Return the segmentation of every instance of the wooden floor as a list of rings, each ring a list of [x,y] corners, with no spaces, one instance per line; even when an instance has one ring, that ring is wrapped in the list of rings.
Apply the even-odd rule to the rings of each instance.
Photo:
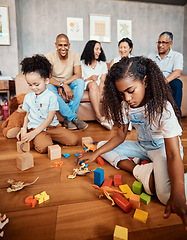
[[[54,161],[49,160],[47,154],[40,155],[33,150],[30,150],[34,157],[35,164],[34,168],[22,172],[16,168],[16,139],[7,139],[3,137],[1,129],[0,132],[0,213],[6,213],[10,221],[4,228],[4,240],[79,240],[98,239],[109,240],[113,239],[114,226],[119,225],[128,228],[129,234],[129,240],[142,239],[160,240],[187,239],[187,234],[184,229],[180,218],[174,214],[167,220],[162,218],[164,207],[154,196],[148,205],[141,203],[141,209],[149,213],[147,223],[143,223],[133,219],[134,209],[127,214],[122,211],[118,206],[111,206],[111,202],[105,198],[98,199],[99,193],[91,186],[94,182],[94,173],[90,173],[85,176],[78,176],[74,179],[68,179],[67,176],[72,173],[75,163],[76,158],[74,154],[83,150],[80,143],[75,147],[62,147],[62,153],[71,153],[70,157],[66,159],[62,157],[64,165],[60,168],[53,168]],[[81,141],[81,137],[91,136],[95,141],[106,140],[110,139],[116,131],[116,127],[111,131],[106,130],[95,122],[90,122],[88,128],[84,131],[77,131]],[[105,178],[113,178],[114,174],[122,174],[122,184],[127,184],[131,187],[135,179],[128,173],[114,168],[107,163],[102,167],[105,172]],[[8,179],[13,178],[24,181],[31,182],[39,176],[38,180],[34,185],[26,187],[18,192],[7,193]],[[25,198],[30,195],[35,195],[43,191],[47,191],[51,199],[33,208],[24,204]],[[185,173],[187,170],[187,119],[183,119],[184,132],[182,138],[185,153],[184,162]],[[128,134],[128,139],[134,140],[137,138],[134,130]],[[100,166],[95,163],[91,163],[88,168],[94,169]]]

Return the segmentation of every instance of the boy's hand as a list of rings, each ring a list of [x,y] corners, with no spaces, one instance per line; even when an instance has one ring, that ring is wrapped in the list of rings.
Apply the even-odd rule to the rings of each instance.
[[[187,230],[187,211],[186,198],[181,196],[180,194],[179,194],[174,197],[171,195],[167,203],[163,217],[167,219],[171,214],[172,213],[176,213],[181,219],[184,225],[186,232]]]
[[[19,132],[18,133],[16,137],[19,142],[21,139],[21,131]]]
[[[96,153],[95,155],[94,152],[88,152],[86,153],[80,154],[78,157],[77,164],[81,163],[79,162],[83,160],[84,160],[84,163],[89,163],[94,161],[97,157]]]
[[[34,130],[30,132],[25,134],[21,139],[21,141],[28,142],[29,142],[35,138],[37,134]]]

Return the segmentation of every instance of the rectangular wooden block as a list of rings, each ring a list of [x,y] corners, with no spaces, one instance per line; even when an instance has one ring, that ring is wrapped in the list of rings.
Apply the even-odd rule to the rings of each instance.
[[[127,193],[125,194],[123,195],[128,199],[129,199],[131,194],[133,193],[131,189],[128,185],[129,184],[123,184],[125,185],[120,185],[119,187],[121,191]]]
[[[129,201],[133,209],[137,209],[138,208],[139,210],[140,206],[140,195],[139,195],[132,193],[130,196]]]
[[[136,209],[134,214],[133,217],[135,219],[140,221],[144,223],[146,223],[148,216],[148,212],[142,211],[144,210]]]
[[[22,171],[26,170],[35,166],[34,165],[33,155],[29,153],[23,153],[19,155],[18,155],[16,160],[17,168],[21,170]]]
[[[113,236],[113,240],[128,240],[128,229],[124,227],[122,227],[118,225],[116,225],[115,228]]]
[[[104,181],[104,184],[103,182],[102,187],[105,186],[111,187],[112,185],[113,180],[108,178],[107,177]]]
[[[114,186],[117,187],[121,185],[122,185],[121,176],[122,175],[114,175]]]
[[[28,142],[18,141],[17,144],[17,150],[19,153],[28,152],[30,151],[30,142]]]
[[[145,193],[142,193],[140,196],[140,201],[146,204],[148,204],[151,200],[151,196]]]
[[[48,156],[50,159],[51,160],[61,158],[61,154],[62,156],[61,152],[61,148],[57,143],[56,145],[48,146]]]
[[[103,183],[104,181],[104,169],[98,168],[94,171],[94,184],[100,187]]]

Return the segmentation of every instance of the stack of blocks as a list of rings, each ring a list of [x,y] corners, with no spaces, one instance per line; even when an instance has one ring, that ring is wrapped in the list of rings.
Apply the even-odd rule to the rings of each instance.
[[[55,145],[48,146],[48,156],[50,159],[51,160],[61,158],[61,147],[57,144]]]
[[[94,171],[94,184],[100,187],[103,183],[104,181],[104,169],[98,168]]]
[[[117,225],[116,224],[113,236],[113,240],[128,240],[128,229]]]

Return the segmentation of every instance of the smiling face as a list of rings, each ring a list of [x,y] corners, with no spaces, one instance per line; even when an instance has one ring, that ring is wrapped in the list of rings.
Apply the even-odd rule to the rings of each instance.
[[[96,43],[94,47],[94,55],[96,60],[100,58],[99,57],[101,53],[101,47],[99,43]]]
[[[157,46],[158,50],[158,53],[161,55],[166,55],[168,54],[173,43],[172,41],[171,43],[171,41],[167,35],[163,35],[159,37]]]
[[[45,79],[40,76],[41,75],[35,72],[31,72],[33,73],[27,73],[25,76],[27,82],[30,88],[36,95],[40,95],[42,93],[46,90],[46,84],[50,83],[49,82],[49,78]]]
[[[120,58],[129,56],[130,51],[131,53],[132,48],[130,48],[129,44],[126,42],[121,42],[118,48],[120,56],[122,57]]]
[[[55,45],[57,49],[58,54],[60,59],[66,59],[68,56],[68,50],[69,52],[70,44],[68,38],[64,37],[58,37],[56,41]]]
[[[144,79],[143,83],[138,79],[134,79],[131,77],[126,77],[121,79],[120,79],[117,81],[115,83],[116,88],[123,100],[127,102],[131,108],[141,107],[141,106],[145,105],[145,90],[146,88]]]

